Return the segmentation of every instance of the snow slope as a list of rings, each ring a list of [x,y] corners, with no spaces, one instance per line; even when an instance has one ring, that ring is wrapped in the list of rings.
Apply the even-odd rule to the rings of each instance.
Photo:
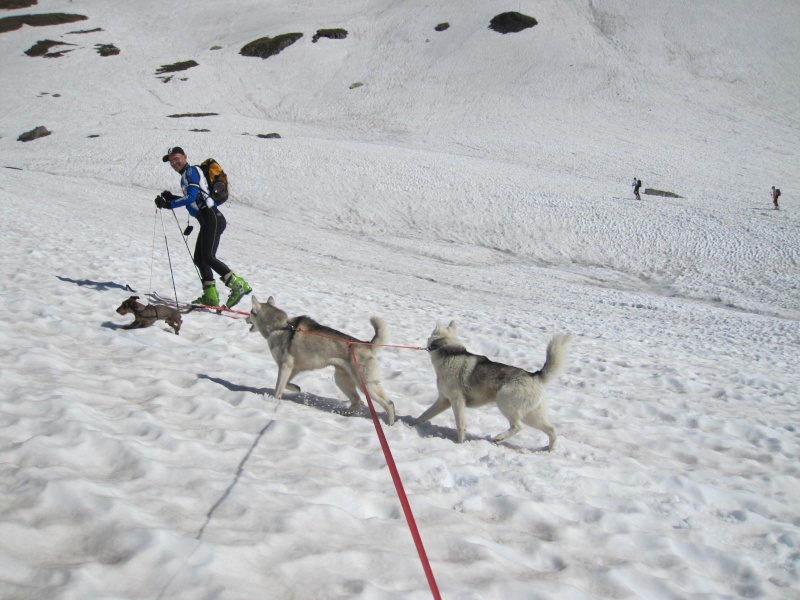
[[[181,237],[186,212],[157,214],[151,202],[156,192],[176,188],[177,177],[160,159],[167,147],[180,144],[194,161],[215,156],[234,181],[220,257],[252,283],[257,297],[367,340],[371,314],[388,321],[395,345],[422,346],[437,320],[455,319],[468,349],[534,371],[541,366],[547,341],[556,332],[573,333],[567,371],[549,387],[551,419],[561,438],[554,453],[541,452],[546,436],[528,429],[500,446],[488,441],[507,426],[493,406],[467,413],[467,443],[457,445],[451,412],[415,429],[407,424],[436,398],[435,376],[424,351],[390,348],[380,354],[385,387],[400,416],[394,427],[384,426],[443,598],[800,598],[798,380],[800,340],[798,174],[800,7],[792,0],[681,2],[401,2],[227,2],[105,2],[45,0],[33,7],[0,14],[84,13],[86,22],[0,33],[0,192],[3,198],[0,303],[0,598],[429,598],[431,594],[368,413],[343,417],[344,400],[328,370],[297,377],[303,393],[274,400],[276,368],[264,341],[240,319],[192,313],[177,337],[163,324],[130,332],[114,310],[131,292],[172,292],[166,240],[179,298],[195,298],[200,286]],[[268,60],[241,57],[238,49],[255,38],[302,31],[301,40]],[[504,36],[487,29],[491,17],[508,9],[530,14],[540,25]],[[23,51],[43,38],[77,45],[61,58],[31,58]],[[649,187],[674,191],[685,198],[631,197],[630,181],[636,174]],[[200,64],[163,82],[155,69],[186,59]],[[317,29],[347,28],[347,39],[310,41]],[[40,124],[53,135],[23,144],[16,137]],[[771,211],[771,185],[782,188],[781,211]],[[113,42],[121,54],[102,58],[95,47]],[[207,112],[217,116],[175,118],[168,115]]]

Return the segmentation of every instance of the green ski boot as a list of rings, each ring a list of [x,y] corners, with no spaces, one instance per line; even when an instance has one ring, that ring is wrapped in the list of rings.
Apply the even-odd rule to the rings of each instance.
[[[206,306],[219,307],[219,295],[215,285],[213,284],[204,288],[203,295],[192,302],[192,304],[196,304]]]
[[[232,273],[226,285],[231,291],[228,299],[226,303],[226,308],[231,308],[237,304],[242,298],[244,296],[248,294],[252,291],[251,287],[243,278],[239,277]]]

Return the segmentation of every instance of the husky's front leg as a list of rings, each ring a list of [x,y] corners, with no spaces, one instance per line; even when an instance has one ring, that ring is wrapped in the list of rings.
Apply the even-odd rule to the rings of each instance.
[[[450,401],[453,408],[457,433],[457,442],[460,444],[465,441],[465,431],[466,401],[463,396],[460,395]]]
[[[418,417],[416,419],[412,419],[409,424],[413,427],[426,422],[446,410],[450,406],[450,402],[440,393],[433,405],[432,405]]]

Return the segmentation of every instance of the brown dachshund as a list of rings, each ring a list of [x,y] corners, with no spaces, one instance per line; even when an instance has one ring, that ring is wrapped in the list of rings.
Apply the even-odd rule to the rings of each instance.
[[[158,320],[164,320],[169,326],[173,328],[176,335],[178,335],[182,322],[181,314],[173,307],[161,305],[143,305],[137,301],[139,296],[131,296],[116,311],[119,315],[135,314],[135,320],[130,324],[124,327],[124,329],[131,329],[148,327],[154,324]]]

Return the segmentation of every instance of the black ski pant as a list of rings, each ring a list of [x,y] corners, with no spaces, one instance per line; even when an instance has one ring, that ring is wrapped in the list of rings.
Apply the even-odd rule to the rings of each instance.
[[[220,260],[216,256],[221,237],[226,227],[226,220],[224,215],[215,207],[201,209],[197,216],[199,227],[194,256],[194,263],[198,267],[203,283],[215,281],[212,270],[222,277],[230,273],[230,269]]]

